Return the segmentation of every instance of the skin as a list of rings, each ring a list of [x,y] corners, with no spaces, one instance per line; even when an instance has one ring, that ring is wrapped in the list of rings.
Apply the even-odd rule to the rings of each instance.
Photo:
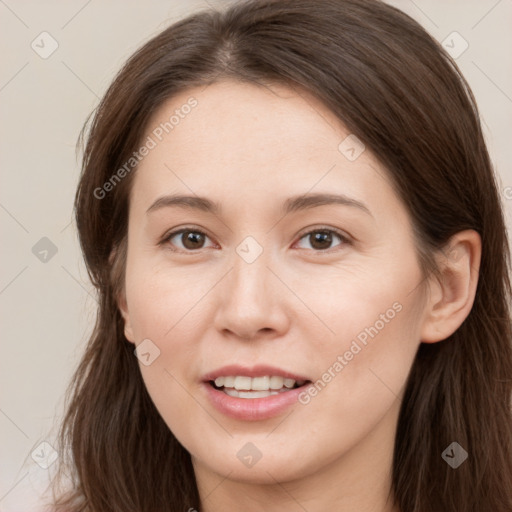
[[[474,300],[480,259],[480,239],[474,231],[459,232],[450,242],[450,256],[437,255],[442,278],[421,275],[409,214],[392,187],[386,171],[367,148],[355,161],[349,161],[337,148],[350,132],[324,105],[304,91],[276,84],[266,88],[227,80],[181,92],[162,105],[149,122],[145,138],[193,95],[199,104],[140,162],[131,189],[125,288],[119,299],[127,339],[136,345],[149,338],[161,352],[149,366],[139,367],[151,398],[168,427],[191,454],[201,499],[201,510],[294,511],[342,510],[346,512],[397,511],[386,499],[389,490],[395,430],[405,383],[420,342],[438,342],[453,333],[468,315]],[[298,402],[276,417],[259,421],[244,421],[228,417],[213,408],[201,385],[203,374],[228,364],[270,364],[308,377],[312,382],[320,378],[366,327],[373,325],[394,303],[402,308],[306,406]],[[326,205],[282,215],[280,208],[287,197],[314,192],[342,193],[364,203],[371,213],[346,205]],[[172,193],[205,196],[223,206],[220,215],[172,206],[145,213],[158,197]],[[252,236],[264,250],[254,262],[248,264],[235,250],[247,236]],[[190,225],[208,235],[193,246],[181,234],[159,245],[165,234]],[[263,454],[255,465],[246,468],[236,454],[249,441]],[[332,233],[332,243],[317,244],[310,231],[327,228],[342,230],[347,243]]]

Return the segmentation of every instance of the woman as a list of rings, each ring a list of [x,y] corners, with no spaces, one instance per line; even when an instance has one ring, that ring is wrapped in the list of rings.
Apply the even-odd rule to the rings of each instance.
[[[509,259],[503,214],[473,95],[451,58],[416,22],[390,5],[366,0],[254,0],[237,3],[223,12],[202,12],[180,21],[153,38],[130,58],[101,101],[88,134],[76,204],[76,217],[84,258],[100,299],[96,326],[74,380],[60,439],[74,486],[56,499],[55,510],[119,511],[380,510],[397,512],[512,511],[511,375],[512,371]]]

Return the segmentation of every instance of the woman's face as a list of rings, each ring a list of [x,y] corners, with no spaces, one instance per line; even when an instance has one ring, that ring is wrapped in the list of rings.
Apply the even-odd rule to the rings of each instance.
[[[133,180],[130,203],[125,297],[120,303],[126,323],[125,335],[138,346],[139,367],[151,398],[168,427],[191,454],[195,469],[249,482],[283,482],[353,463],[354,479],[365,469],[390,461],[401,394],[419,344],[424,316],[422,281],[409,215],[391,186],[385,170],[324,105],[307,94],[277,84],[269,88],[227,81],[184,91],[165,103],[150,120],[143,143],[147,146]],[[170,196],[189,196],[188,200],[172,200]]]

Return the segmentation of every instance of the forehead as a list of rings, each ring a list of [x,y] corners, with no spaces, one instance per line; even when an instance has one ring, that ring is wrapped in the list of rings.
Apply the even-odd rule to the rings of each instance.
[[[344,130],[343,124],[321,102],[302,89],[288,87],[282,84],[274,84],[266,86],[234,81],[223,81],[183,91],[166,101],[155,113],[149,121],[146,131],[149,135],[155,128],[162,127],[173,117],[172,129],[163,135],[174,140],[175,145],[190,153],[189,158],[202,156],[196,150],[202,148],[218,158],[245,158],[250,159],[283,155],[290,157],[289,147],[301,152],[319,152],[337,150],[332,145]],[[195,103],[194,108],[186,108],[189,103]],[[320,139],[326,143],[319,146]]]
[[[234,202],[239,197],[259,196],[270,201],[273,196],[290,196],[311,191],[336,191],[349,194],[361,193],[361,188],[370,190],[371,182],[387,180],[385,174],[369,151],[365,151],[357,160],[351,161],[338,149],[349,133],[339,119],[321,102],[306,91],[281,84],[265,86],[232,81],[223,81],[182,91],[163,103],[150,119],[146,128],[144,140],[152,139],[154,146],[138,165],[134,183],[134,194],[147,203],[158,195],[176,191],[212,196],[221,202],[225,199]]]

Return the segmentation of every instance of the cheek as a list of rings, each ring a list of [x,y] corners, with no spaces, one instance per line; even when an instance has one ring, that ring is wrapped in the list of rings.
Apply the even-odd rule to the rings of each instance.
[[[313,415],[326,416],[325,404],[329,403],[328,414],[334,423],[345,422],[348,414],[353,424],[361,424],[363,418],[370,421],[385,412],[399,396],[407,378],[420,341],[421,322],[424,305],[420,288],[415,288],[421,281],[421,273],[415,258],[398,262],[390,260],[388,266],[383,264],[366,267],[365,272],[348,273],[336,281],[340,284],[328,293],[308,295],[312,310],[322,312],[322,319],[332,332],[321,337],[317,334],[317,341],[310,358],[318,370],[317,380],[311,391],[301,397],[302,403],[310,407]]]
[[[295,289],[309,310],[298,321],[301,328],[306,328],[304,318],[309,318],[312,325],[316,322],[315,327],[322,330],[322,334],[317,334],[315,338],[323,341],[316,343],[315,349],[321,355],[320,359],[325,361],[325,357],[335,351],[342,353],[348,350],[355,341],[363,348],[368,348],[372,345],[377,345],[374,341],[385,339],[387,344],[396,345],[402,340],[411,340],[422,307],[418,300],[417,291],[413,291],[417,283],[421,282],[421,272],[414,261],[402,261],[400,268],[393,268],[394,262],[387,266],[380,262],[366,268],[349,268],[335,273],[318,271],[318,275],[309,275],[306,283]],[[357,345],[352,352],[357,353]],[[377,346],[383,346],[383,341]]]
[[[418,293],[410,293],[410,288],[395,283],[395,287],[384,287],[366,295],[351,294],[351,301],[347,302],[332,321],[336,334],[329,343],[318,344],[316,366],[319,370],[318,378],[309,389],[302,394],[299,401],[314,416],[322,417],[328,431],[328,425],[341,425],[341,429],[347,429],[347,436],[357,431],[363,432],[375,425],[397,401],[399,401],[420,341],[422,306],[423,302]]]
[[[188,418],[197,414],[197,404],[191,399],[187,371],[197,367],[199,357],[197,347],[190,339],[198,334],[190,322],[194,322],[194,305],[201,290],[194,290],[194,286],[185,289],[173,279],[164,276],[160,271],[148,272],[141,267],[127,268],[126,292],[131,325],[138,346],[143,340],[151,340],[151,363],[147,365],[140,361],[139,367],[147,391],[160,415],[174,434],[181,439],[187,438]]]
[[[200,330],[204,322],[201,298],[204,298],[213,283],[209,283],[207,279],[197,279],[197,275],[187,269],[171,270],[156,266],[135,257],[127,263],[126,280],[126,293],[131,326],[137,345],[144,340],[150,340],[152,349],[151,365],[138,364],[148,392],[164,419],[179,423],[179,418],[187,418],[189,410],[193,407],[188,388],[194,369],[201,368],[201,354],[198,350],[197,342],[203,337]]]
[[[210,286],[207,275],[198,279],[197,272],[192,271],[192,267],[176,269],[162,265],[154,265],[151,261],[145,262],[135,257],[132,265],[127,265],[126,282],[126,293],[131,325],[137,340],[151,338],[157,342],[172,341],[174,332],[181,329],[181,326],[197,316],[198,304],[207,293]]]

